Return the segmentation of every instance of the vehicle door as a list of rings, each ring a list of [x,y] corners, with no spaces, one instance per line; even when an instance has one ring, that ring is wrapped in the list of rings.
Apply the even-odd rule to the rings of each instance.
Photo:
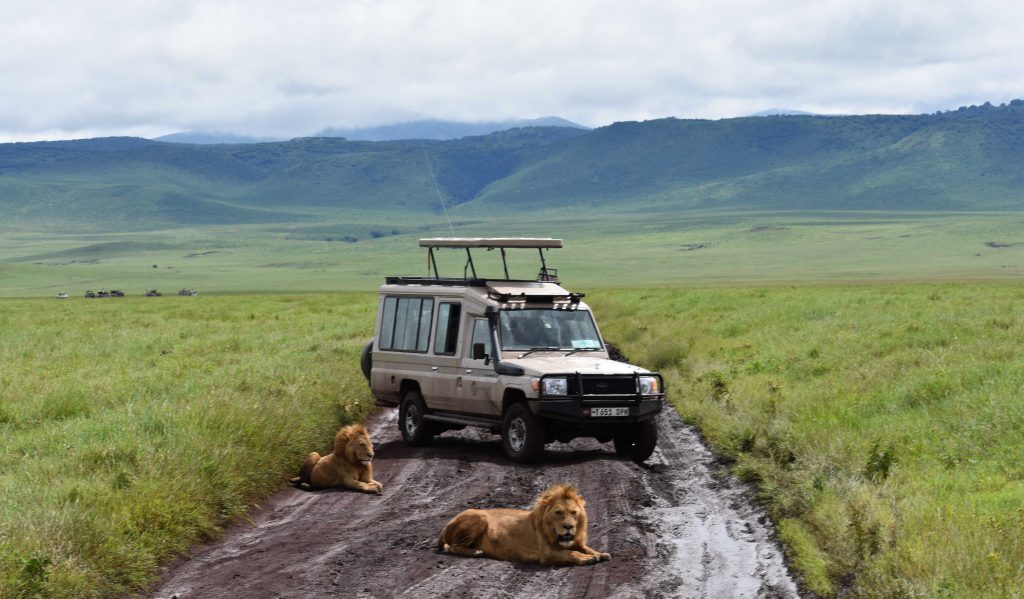
[[[456,301],[440,301],[438,305],[432,349],[431,382],[431,394],[435,401],[437,409],[456,410],[458,401],[457,383],[463,371],[460,362],[459,334],[461,327],[461,303]]]
[[[465,344],[461,356],[461,373],[456,382],[459,407],[458,411],[474,414],[501,416],[500,400],[497,396],[498,378],[493,366],[494,352],[489,321],[482,317],[475,317],[469,320],[464,335]],[[473,359],[473,346],[483,343],[486,356],[480,359]]]

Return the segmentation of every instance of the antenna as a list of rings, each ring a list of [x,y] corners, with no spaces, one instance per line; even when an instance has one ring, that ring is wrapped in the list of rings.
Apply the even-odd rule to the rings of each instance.
[[[426,146],[421,144],[421,148],[427,168],[429,173],[436,193],[445,215],[448,226],[450,231],[453,236],[455,235],[451,220],[444,200],[440,191],[426,151]]]

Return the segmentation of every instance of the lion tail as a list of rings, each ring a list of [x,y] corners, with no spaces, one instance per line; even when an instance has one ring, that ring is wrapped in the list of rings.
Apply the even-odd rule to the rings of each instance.
[[[298,479],[293,479],[293,483],[300,487],[302,484],[310,485],[311,473],[321,457],[318,452],[312,452],[307,457],[300,469],[300,473]]]

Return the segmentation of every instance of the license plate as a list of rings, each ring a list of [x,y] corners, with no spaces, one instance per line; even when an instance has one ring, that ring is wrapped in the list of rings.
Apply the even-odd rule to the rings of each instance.
[[[630,412],[628,407],[596,407],[590,409],[590,413],[591,417],[624,417],[629,416]]]

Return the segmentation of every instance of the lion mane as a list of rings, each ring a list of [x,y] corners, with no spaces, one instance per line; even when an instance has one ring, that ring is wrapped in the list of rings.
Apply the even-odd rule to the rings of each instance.
[[[374,455],[373,445],[367,430],[361,423],[341,427],[335,435],[332,453],[322,456],[317,452],[310,453],[301,467],[299,476],[291,480],[292,485],[302,488],[321,489],[339,486],[370,493],[381,493],[382,484],[373,479],[372,462]]]
[[[437,542],[438,549],[452,554],[476,557],[483,556],[501,560],[538,563],[542,565],[587,565],[609,560],[610,554],[596,551],[587,545],[587,519],[584,500],[574,486],[566,484],[555,484],[542,493],[536,500],[531,510],[501,509],[471,509],[464,511],[447,523]]]

